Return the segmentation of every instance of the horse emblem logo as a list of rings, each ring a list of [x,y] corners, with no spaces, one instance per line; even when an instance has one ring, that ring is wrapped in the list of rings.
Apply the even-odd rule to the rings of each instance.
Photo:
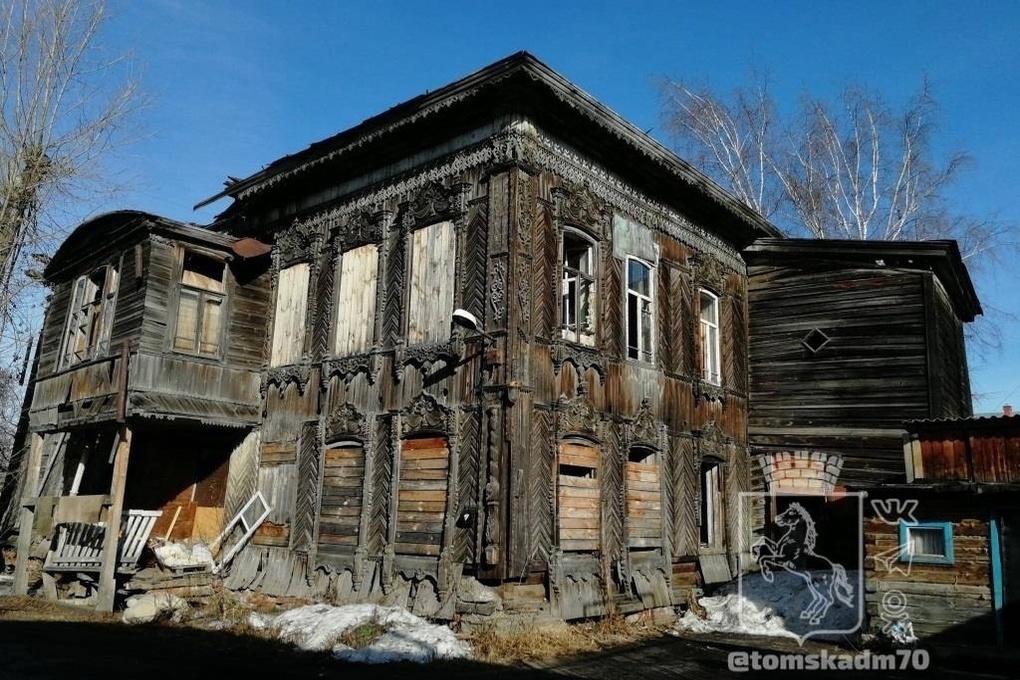
[[[859,628],[863,619],[863,605],[861,519],[862,502],[859,494],[847,494],[837,502],[857,504],[857,512],[834,517],[830,511],[821,522],[807,509],[819,505],[817,496],[811,500],[780,497],[785,508],[773,518],[774,530],[755,538],[748,548],[754,563],[750,572],[741,575],[740,590],[743,597],[759,607],[768,607],[784,619],[784,627],[803,643],[809,636],[849,634]],[[820,545],[820,531],[830,532],[824,549]],[[829,551],[834,551],[844,558],[856,556],[856,561],[836,560]],[[850,571],[841,561],[849,564]]]

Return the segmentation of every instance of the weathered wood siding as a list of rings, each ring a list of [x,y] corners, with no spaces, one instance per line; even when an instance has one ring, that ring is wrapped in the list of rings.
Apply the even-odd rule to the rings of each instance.
[[[750,434],[756,451],[803,449],[844,455],[841,483],[865,485],[902,477],[901,428],[904,419],[930,417],[924,278],[916,272],[882,269],[853,269],[822,263],[799,262],[789,266],[758,265],[749,268],[750,346]],[[816,354],[804,347],[805,338],[816,328],[829,339]]]
[[[926,272],[923,276],[927,324],[927,334],[926,338],[928,362],[927,375],[929,386],[929,417],[934,418],[966,417],[972,415],[972,402],[963,329],[963,324],[953,311],[951,302],[943,286],[932,274]]]
[[[950,494],[942,498],[930,497],[922,498],[916,516],[919,521],[951,522],[954,564],[927,564],[916,561],[909,564],[899,562],[896,553],[900,547],[899,526],[874,517],[865,521],[865,551],[866,607],[871,627],[877,630],[903,615],[912,623],[914,633],[922,639],[936,636],[940,640],[994,640],[995,628],[991,597],[991,584],[988,512],[967,502],[958,503],[962,496]]]

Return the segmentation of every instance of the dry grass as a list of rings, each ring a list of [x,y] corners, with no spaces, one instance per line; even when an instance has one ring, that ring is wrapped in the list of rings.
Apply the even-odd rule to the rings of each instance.
[[[485,629],[469,638],[477,660],[491,663],[510,664],[534,661],[548,661],[601,650],[628,644],[661,634],[662,627],[627,622],[622,616],[611,616],[595,621],[547,626],[539,626],[522,623],[508,630],[499,630],[494,627]]]
[[[368,646],[386,633],[386,629],[376,621],[371,621],[346,631],[338,637],[337,642],[353,649],[359,649]]]

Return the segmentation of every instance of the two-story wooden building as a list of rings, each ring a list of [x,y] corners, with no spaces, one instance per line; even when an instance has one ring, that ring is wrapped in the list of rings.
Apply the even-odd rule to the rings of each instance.
[[[700,173],[529,55],[522,52],[273,163],[210,199],[234,202],[206,229],[133,212],[102,216],[76,229],[45,272],[52,292],[32,387],[22,517],[23,546],[52,535],[53,506],[72,507],[63,497],[96,494],[92,520],[119,516],[124,508],[162,512],[153,533],[180,538],[213,534],[257,490],[268,500],[271,513],[230,567],[228,586],[343,601],[399,601],[427,615],[453,616],[459,579],[468,575],[493,584],[542,585],[553,611],[567,619],[683,602],[699,571],[706,581],[725,579],[739,567],[737,496],[751,487],[748,448],[748,288],[742,248],[779,232]],[[116,543],[107,535],[104,567],[111,580]]]

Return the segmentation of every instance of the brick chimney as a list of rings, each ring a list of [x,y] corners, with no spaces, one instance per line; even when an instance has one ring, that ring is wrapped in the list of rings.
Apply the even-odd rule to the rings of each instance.
[[[1003,415],[1006,416],[1013,416],[1013,410],[1012,406],[1007,404],[1003,406],[1002,411],[1003,409]]]

